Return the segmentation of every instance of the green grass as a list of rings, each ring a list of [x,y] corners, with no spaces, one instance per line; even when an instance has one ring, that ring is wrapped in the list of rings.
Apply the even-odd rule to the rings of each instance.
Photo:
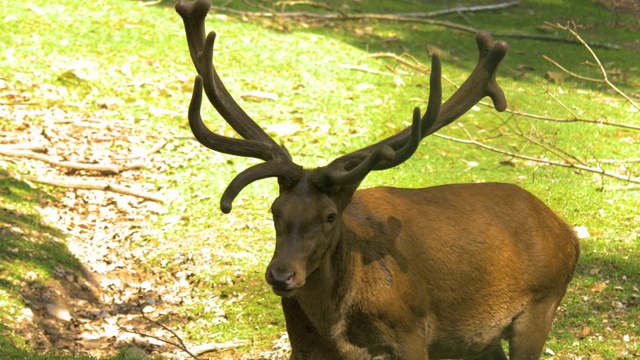
[[[277,93],[279,101],[237,101],[279,142],[286,144],[296,162],[307,167],[320,166],[340,155],[388,136],[408,124],[413,106],[426,106],[428,76],[389,60],[368,57],[373,52],[409,53],[429,65],[428,44],[450,52],[443,59],[443,75],[460,85],[478,59],[472,34],[425,24],[372,21],[338,21],[326,24],[280,24],[271,19],[253,19],[224,14],[210,14],[207,27],[219,33],[214,58],[219,74],[233,95],[255,90]],[[185,115],[194,76],[181,23],[170,2],[148,7],[134,1],[87,4],[69,0],[7,3],[0,13],[0,44],[6,56],[0,58],[0,78],[16,87],[31,106],[46,108],[57,107],[68,113],[136,124],[147,130],[179,137],[190,137]],[[586,226],[591,236],[582,240],[582,257],[547,344],[555,359],[579,358],[628,359],[640,356],[640,291],[640,237],[640,192],[602,190],[621,182],[592,173],[525,162],[470,146],[432,137],[424,141],[414,157],[397,168],[370,174],[362,187],[381,185],[418,187],[457,182],[498,181],[516,183],[536,194],[573,226]],[[129,244],[133,247],[153,247],[147,266],[169,273],[191,270],[191,295],[197,302],[184,305],[176,319],[186,340],[195,343],[250,340],[250,345],[229,352],[228,357],[268,350],[285,330],[278,299],[265,283],[263,273],[273,251],[273,233],[268,209],[278,190],[273,179],[254,183],[240,194],[229,216],[219,212],[219,196],[236,173],[255,161],[214,154],[186,139],[178,146],[162,151],[181,165],[147,178],[164,191],[178,194],[156,221],[159,233]],[[66,248],[63,234],[39,215],[37,208],[56,201],[56,190],[0,177],[0,224],[4,224],[0,249],[0,300],[3,309],[0,324],[0,348],[28,359],[40,358],[15,329],[24,304],[20,291],[23,282],[45,282],[53,279],[55,266],[78,272],[80,262]],[[546,93],[555,95],[574,112],[585,118],[640,125],[640,117],[605,85],[572,78],[555,85],[544,78],[547,71],[560,71],[541,57],[546,54],[574,72],[597,78],[598,74],[587,51],[580,45],[496,36],[509,42],[510,51],[500,70],[498,79],[513,110],[562,118],[572,116]],[[616,85],[635,98],[640,84],[638,53],[625,46],[637,40],[638,22],[631,17],[617,17],[591,2],[551,0],[523,2],[519,7],[500,11],[442,17],[496,33],[539,33],[545,21],[564,24],[571,19],[584,27],[578,30],[585,40],[624,45],[620,50],[595,49]],[[556,123],[497,113],[485,106],[460,119],[469,133],[489,144],[532,155],[550,155],[513,135],[513,129],[540,134],[562,148],[587,159],[637,159],[640,135],[638,131],[581,123]],[[351,2],[327,1],[352,13],[371,12],[430,11],[443,6],[413,5],[408,1]],[[230,135],[233,131],[210,109],[203,110],[203,117],[214,130]],[[175,265],[172,260],[178,253],[206,259],[206,266]],[[396,77],[349,70],[340,65],[358,65],[381,71],[397,71]],[[455,124],[441,133],[465,139],[464,130]],[[100,105],[106,99],[119,99],[122,105],[109,110]],[[2,131],[20,129],[19,125],[0,119]],[[631,174],[639,174],[637,163],[625,163]],[[568,36],[562,31],[545,29],[545,34]],[[13,164],[0,161],[0,168],[16,170]],[[67,91],[55,97],[50,87]],[[454,88],[444,85],[445,99]],[[238,0],[230,6],[244,6]]]

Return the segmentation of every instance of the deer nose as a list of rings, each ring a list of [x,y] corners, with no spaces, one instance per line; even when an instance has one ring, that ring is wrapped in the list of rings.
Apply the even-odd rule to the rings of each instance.
[[[283,289],[289,289],[293,286],[295,279],[295,273],[294,271],[279,269],[275,267],[268,269],[266,276],[266,281],[272,286],[276,288]]]

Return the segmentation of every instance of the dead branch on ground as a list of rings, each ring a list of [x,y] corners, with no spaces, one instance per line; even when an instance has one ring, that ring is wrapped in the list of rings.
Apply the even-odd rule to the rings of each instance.
[[[508,127],[511,132],[503,132],[499,136],[514,136],[524,140],[524,144],[518,151],[511,151],[487,144],[494,139],[476,139],[460,124],[468,139],[438,134],[434,135],[447,140],[472,145],[513,158],[517,158],[532,162],[575,169],[581,171],[589,172],[631,183],[640,183],[640,177],[631,173],[624,164],[637,163],[640,159],[635,158],[619,159],[597,159],[594,154],[589,154],[595,158],[586,159],[576,154],[561,148],[552,141],[549,141],[531,122],[529,133],[521,130],[518,124],[510,124],[511,120],[504,120],[499,127]],[[561,123],[585,123],[634,131],[640,131],[640,126],[632,123],[623,123],[581,116],[579,115],[546,88],[545,93],[570,115],[565,118],[556,117],[519,111],[508,107],[505,112],[513,119],[521,118]],[[603,79],[597,79],[578,75],[561,67],[565,71],[571,75],[587,81],[594,81],[606,84],[637,109],[637,104],[608,79],[606,70],[588,44],[577,33],[575,27],[560,27],[572,33],[583,46],[587,47],[599,66]],[[421,63],[414,57],[406,53],[399,55],[391,53],[374,53],[369,57],[378,58],[389,58],[404,66],[423,73],[427,73],[431,70]],[[542,150],[544,154],[551,155],[558,160],[551,160],[544,156],[535,156],[525,155],[524,150],[530,145]],[[607,190],[636,190],[636,184],[627,186],[603,186]],[[617,171],[605,169],[604,165],[613,165],[618,164]],[[459,87],[444,76],[443,79],[456,88]],[[483,106],[494,107],[490,102],[480,102]]]
[[[142,163],[135,163],[126,165],[106,164],[96,164],[59,160],[54,157],[26,150],[13,149],[2,146],[0,146],[0,156],[23,158],[41,161],[51,165],[76,170],[94,171],[106,174],[118,174],[124,171],[134,169],[138,169],[144,166]]]
[[[514,0],[495,4],[462,6],[429,12],[412,12],[384,14],[380,13],[364,13],[356,14],[346,13],[335,7],[325,3],[310,1],[280,1],[273,4],[280,7],[280,11],[253,3],[248,4],[263,11],[245,11],[232,9],[225,6],[211,6],[213,10],[235,14],[245,17],[261,17],[291,20],[302,19],[314,21],[338,21],[371,20],[399,22],[415,22],[454,29],[475,34],[481,30],[474,27],[445,20],[438,20],[433,18],[440,16],[476,12],[501,10],[518,6],[521,0]],[[522,38],[535,40],[559,42],[576,44],[580,42],[576,39],[544,34],[512,33],[491,32],[495,37],[510,38]],[[329,12],[324,14],[304,11],[285,11],[286,6],[298,6],[304,5],[325,10]],[[589,42],[590,47],[610,49],[620,49],[619,45],[596,42]]]
[[[155,320],[149,318],[141,311],[141,317],[150,323],[169,332],[177,341],[166,340],[166,339],[153,335],[135,330],[136,329],[130,329],[118,324],[119,328],[123,331],[154,339],[173,346],[186,353],[194,359],[199,359],[198,356],[204,354],[212,352],[217,352],[235,348],[242,346],[247,345],[249,341],[243,340],[238,340],[221,343],[210,343],[198,345],[192,347],[188,347],[177,333],[167,326]]]
[[[509,151],[488,145],[482,142],[472,138],[466,139],[443,135],[444,134],[435,133],[434,135],[443,139],[455,142],[472,145],[513,158],[517,158],[533,162],[549,165],[564,167],[598,174],[619,180],[640,184],[640,177],[635,177],[630,175],[626,175],[610,171],[597,166],[590,166],[579,163],[562,160],[560,161],[532,156],[522,155],[524,154]]]
[[[609,80],[607,72],[599,58],[588,43],[581,37],[577,31],[578,26],[575,23],[571,22],[565,26],[558,24],[546,23],[550,26],[569,32],[576,40],[586,48],[596,63],[602,75],[602,79],[599,79],[582,76],[566,69],[557,62],[543,54],[543,58],[551,63],[569,75],[573,77],[593,82],[599,82],[604,83],[627,101],[636,109],[640,112],[640,105],[637,103],[617,87]]]
[[[27,181],[57,187],[81,190],[95,190],[111,192],[140,198],[164,204],[165,200],[157,195],[145,191],[137,190],[124,186],[106,181],[82,181],[65,179],[65,180],[46,178],[19,174],[11,171],[1,170],[0,175],[4,175],[20,181]]]

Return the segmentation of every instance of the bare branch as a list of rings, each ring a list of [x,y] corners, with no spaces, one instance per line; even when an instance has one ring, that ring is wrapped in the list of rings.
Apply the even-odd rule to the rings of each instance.
[[[571,163],[563,161],[557,161],[528,156],[504,150],[487,145],[471,138],[469,139],[463,139],[447,136],[435,132],[435,136],[448,140],[460,143],[473,145],[494,152],[512,157],[545,164],[577,169],[580,170],[590,172],[617,179],[634,183],[640,183],[640,177],[634,177],[630,175],[624,175],[606,170],[599,167],[582,165],[581,164]]]
[[[576,122],[587,123],[605,126],[617,127],[632,130],[640,130],[640,126],[632,124],[612,122],[600,119],[593,119],[581,117],[576,114],[565,104],[558,98],[546,90],[546,93],[570,114],[571,118],[561,118],[542,115],[529,113],[508,108],[504,112],[533,119],[564,123],[571,123]],[[428,67],[420,63],[415,57],[410,54],[406,53],[399,55],[392,53],[373,53],[368,56],[375,58],[390,58],[401,64],[420,72],[427,73],[431,70]],[[493,104],[489,102],[481,101],[477,103],[493,109]],[[455,88],[459,86],[443,75],[442,78]],[[410,58],[413,61],[408,61],[404,58]]]
[[[200,355],[211,352],[216,352],[239,347],[248,344],[248,341],[244,340],[238,340],[221,343],[210,343],[199,345],[189,348],[178,334],[170,328],[163,324],[155,320],[149,318],[141,311],[141,317],[147,321],[169,332],[173,337],[177,339],[177,342],[171,341],[151,334],[140,332],[134,329],[129,329],[118,324],[119,328],[123,331],[151,338],[173,346],[186,353],[194,359],[199,359],[198,355]]]
[[[309,1],[282,1],[275,3],[281,5],[307,5],[331,11],[328,15],[301,11],[295,12],[275,11],[253,3],[254,7],[262,9],[262,12],[236,10],[225,7],[213,6],[210,8],[220,11],[236,14],[247,17],[267,17],[287,19],[303,18],[309,20],[325,21],[330,20],[340,20],[344,21],[355,20],[373,20],[407,22],[416,22],[455,29],[476,34],[480,30],[474,27],[443,20],[435,20],[434,17],[452,14],[460,14],[473,12],[500,10],[520,5],[520,0],[515,0],[496,4],[464,6],[429,12],[417,12],[382,14],[374,13],[352,14],[345,13],[325,3]],[[507,33],[491,32],[494,37],[522,38],[546,41],[551,41],[576,44],[580,42],[575,39],[543,34]],[[590,42],[589,46],[608,49],[620,49],[619,45],[595,42]]]
[[[555,24],[546,23],[549,25],[568,32],[581,44],[586,48],[596,62],[602,74],[602,79],[593,79],[581,76],[567,70],[556,62],[545,56],[543,57],[571,76],[586,80],[605,83],[618,94],[624,98],[635,108],[640,112],[640,105],[637,103],[613,84],[609,79],[606,70],[598,57],[587,42],[583,40],[576,30],[577,27],[575,23],[571,22],[565,26],[559,24]]]
[[[378,75],[391,76],[395,77],[397,74],[386,72],[381,71],[369,68],[370,67],[354,65],[342,64],[343,65],[339,65],[339,67],[350,70],[359,71]]]
[[[553,122],[566,123],[580,122],[585,123],[623,128],[633,130],[640,130],[640,126],[631,124],[610,122],[603,120],[585,118],[579,117],[571,112],[573,118],[561,118],[529,113],[507,108],[504,112],[511,114],[525,117],[540,120],[544,120]],[[478,104],[493,108],[492,103],[482,101]],[[550,96],[560,103],[562,103],[557,97]],[[567,105],[562,104],[564,109],[568,109]]]
[[[201,355],[206,353],[222,351],[246,345],[249,343],[247,340],[236,340],[234,341],[230,341],[222,343],[211,343],[199,345],[195,346],[190,349],[191,352],[197,355]]]
[[[567,69],[549,57],[545,55],[542,55],[543,58],[557,67],[564,72],[573,77],[584,80],[592,82],[604,83],[605,81],[601,79],[599,79],[583,76],[575,73]]]
[[[66,181],[42,178],[28,175],[22,175],[10,171],[6,171],[6,175],[15,179],[27,181],[56,187],[60,187],[74,189],[107,191],[140,198],[161,203],[166,202],[157,195],[142,191],[132,189],[124,186],[103,181],[87,182],[89,181]]]
[[[54,157],[25,150],[17,150],[4,147],[0,147],[0,156],[14,157],[23,158],[41,161],[56,166],[77,170],[94,171],[107,174],[117,174],[127,170],[142,168],[144,165],[140,163],[136,163],[127,165],[103,164],[96,164],[82,163],[67,161],[60,161]]]
[[[329,14],[322,14],[306,12],[285,12],[283,11],[275,13],[271,11],[257,12],[240,11],[223,7],[212,6],[212,9],[235,13],[247,16],[268,17],[285,17],[292,18],[301,17],[314,19],[329,20],[333,19],[352,20],[364,19],[409,21],[419,19],[429,18],[451,14],[471,12],[493,11],[518,6],[521,0],[514,0],[501,3],[486,5],[479,5],[463,6],[429,12],[411,12],[405,13],[383,14],[366,13],[360,14],[348,14],[326,3],[310,1],[277,1],[273,5],[282,7],[286,6],[305,5],[323,9],[333,12]],[[265,7],[253,5],[263,9]]]
[[[129,329],[119,324],[118,325],[121,330],[126,332],[135,334],[154,339],[173,346],[177,348],[186,353],[194,359],[198,360],[199,358],[188,349],[180,337],[176,335],[173,331],[162,324],[148,318],[141,312],[143,318],[148,321],[170,332],[172,335],[178,339],[179,343],[164,339],[160,337],[146,333],[140,332],[134,329]]]
[[[114,157],[115,159],[124,160],[130,160],[149,157],[149,156],[154,154],[158,152],[164,148],[171,140],[172,139],[163,139],[159,141],[151,148],[151,149],[145,152],[137,154],[133,154],[128,156],[124,156]]]
[[[34,142],[30,142],[27,143],[4,144],[0,145],[0,152],[4,150],[22,150],[38,152],[46,152],[46,145],[42,143]]]

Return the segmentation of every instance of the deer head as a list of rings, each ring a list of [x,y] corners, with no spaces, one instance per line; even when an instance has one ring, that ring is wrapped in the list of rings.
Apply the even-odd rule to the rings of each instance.
[[[359,185],[369,172],[395,167],[411,157],[422,139],[460,117],[485,96],[490,96],[498,112],[506,109],[506,100],[495,79],[498,66],[509,48],[505,42],[494,42],[489,34],[480,31],[476,37],[480,60],[466,82],[441,106],[441,64],[437,55],[432,56],[428,106],[423,116],[417,106],[413,111],[412,124],[407,128],[374,144],[340,157],[320,168],[305,169],[294,163],[286,149],[275,142],[237,103],[228,92],[218,75],[213,64],[213,48],[217,33],[212,32],[205,36],[204,20],[210,8],[209,0],[198,0],[192,3],[179,2],[176,7],[184,22],[191,58],[198,73],[196,78],[188,115],[190,126],[197,140],[209,149],[232,155],[257,158],[265,161],[243,171],[234,178],[223,193],[220,206],[223,213],[230,213],[234,199],[245,186],[257,180],[273,177],[278,179],[280,194],[271,207],[276,231],[276,250],[266,274],[267,281],[278,295],[289,296],[304,285],[307,276],[319,267],[325,253],[335,246],[343,227],[342,214]],[[200,115],[203,89],[210,102],[225,120],[243,139],[226,137],[214,133],[205,126]]]

